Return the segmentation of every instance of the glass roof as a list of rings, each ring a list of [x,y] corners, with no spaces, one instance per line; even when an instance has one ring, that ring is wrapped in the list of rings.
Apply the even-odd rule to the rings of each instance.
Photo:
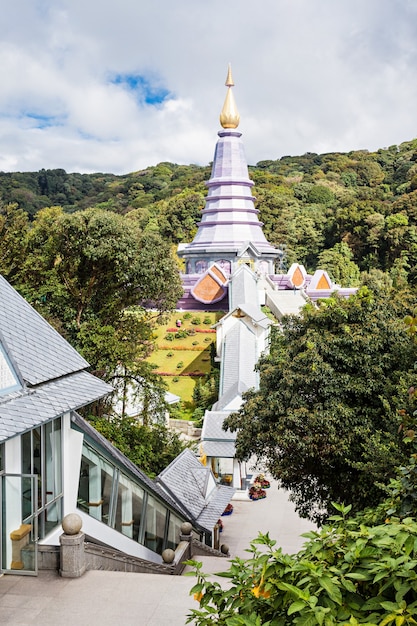
[[[8,357],[1,344],[0,345],[0,395],[4,395],[13,391],[15,391],[21,388],[21,384],[17,375]]]

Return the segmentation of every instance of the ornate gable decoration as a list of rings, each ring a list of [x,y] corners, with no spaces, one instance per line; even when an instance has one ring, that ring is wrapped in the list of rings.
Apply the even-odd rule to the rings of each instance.
[[[329,276],[327,272],[323,270],[316,270],[310,282],[309,286],[309,290],[324,290],[328,291],[336,288],[336,285],[332,281]]]
[[[300,289],[304,287],[306,281],[307,273],[303,265],[295,263],[291,265],[291,266],[288,272],[288,275],[291,287],[296,289]]]
[[[219,266],[215,263],[202,275],[191,290],[191,294],[195,300],[204,304],[213,304],[223,299],[227,292],[227,286],[228,278]]]

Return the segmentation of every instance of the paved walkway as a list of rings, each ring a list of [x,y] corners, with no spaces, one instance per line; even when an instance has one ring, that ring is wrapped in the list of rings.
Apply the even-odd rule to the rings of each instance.
[[[64,579],[52,572],[40,572],[38,577],[29,577],[6,575],[0,577],[0,624],[15,626],[115,626],[183,626],[190,608],[196,608],[194,600],[188,595],[194,579],[187,576],[175,577],[159,575],[98,571],[90,571],[78,579]],[[234,514],[222,518],[224,525],[221,542],[229,545],[231,556],[246,556],[245,550],[258,532],[269,533],[286,552],[295,554],[300,548],[304,540],[300,535],[313,527],[311,523],[298,517],[285,492],[279,489],[272,483],[265,499],[257,502],[245,501],[234,501]],[[228,559],[204,557],[204,572],[216,572],[228,569]]]

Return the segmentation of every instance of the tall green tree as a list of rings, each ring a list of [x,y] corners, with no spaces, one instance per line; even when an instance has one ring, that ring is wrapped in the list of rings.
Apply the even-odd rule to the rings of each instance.
[[[9,280],[13,280],[18,274],[24,262],[26,251],[26,236],[29,229],[29,220],[27,214],[15,204],[0,206],[0,273]]]
[[[15,277],[15,285],[38,309],[88,360],[96,374],[113,383],[123,396],[128,388],[130,396],[140,398],[143,422],[151,422],[156,413],[163,414],[165,386],[145,360],[153,346],[153,325],[160,315],[174,307],[181,293],[179,273],[169,245],[162,241],[157,233],[143,233],[135,216],[124,216],[100,209],[90,209],[72,214],[64,213],[61,207],[49,207],[38,213],[31,227],[26,229],[24,240],[24,258]]]
[[[95,428],[134,463],[140,467],[145,473],[152,477],[160,473],[186,446],[180,439],[178,434],[162,425],[158,424],[150,428],[145,425],[140,424],[137,420],[126,417],[122,418],[111,418],[90,416],[90,421]]]
[[[59,206],[42,210],[38,213],[28,234],[26,257],[20,272],[20,286],[32,300],[41,302],[50,316],[61,318],[69,334],[78,332],[83,322],[97,319],[103,324],[113,324],[126,308],[144,301],[151,301],[158,311],[170,310],[181,292],[178,271],[169,247],[155,233],[144,236],[137,222],[133,219],[99,209],[90,209],[72,214],[65,214]]]
[[[237,431],[237,455],[242,460],[255,455],[280,482],[283,487],[290,489],[297,509],[301,515],[319,521],[325,518],[333,501],[350,503],[356,511],[379,501],[383,495],[378,483],[386,482],[406,453],[399,433],[402,417],[398,412],[407,400],[407,389],[413,379],[414,348],[409,340],[402,320],[409,306],[409,297],[392,290],[381,290],[377,296],[364,286],[357,295],[348,299],[334,298],[321,302],[319,307],[306,306],[299,317],[284,318],[282,329],[275,334],[270,355],[260,362],[260,390],[247,393],[242,408],[226,420],[226,426]]]
[[[340,242],[331,248],[321,252],[318,258],[318,264],[320,268],[326,270],[335,282],[345,287],[355,287],[359,285],[360,279],[360,271],[358,266],[352,261],[353,255],[349,247],[345,242]]]

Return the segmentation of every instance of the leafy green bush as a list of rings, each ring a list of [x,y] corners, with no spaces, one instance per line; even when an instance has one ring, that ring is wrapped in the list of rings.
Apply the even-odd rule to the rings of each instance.
[[[197,407],[194,411],[192,417],[193,422],[194,420],[194,426],[197,428],[201,428],[203,424],[204,414],[205,412],[203,408],[199,407]]]
[[[183,319],[185,320],[189,320],[192,316],[193,315],[189,312],[187,312],[183,314]]]
[[[210,316],[205,316],[203,320],[203,324],[205,325],[209,325],[211,324],[211,320]]]
[[[375,526],[366,526],[356,518],[347,518],[351,506],[335,505],[340,514],[330,518],[330,524],[304,535],[309,540],[298,554],[290,556],[275,548],[276,542],[270,539],[268,534],[261,535],[251,543],[250,558],[244,560],[237,557],[232,560],[228,571],[218,574],[230,580],[225,590],[218,582],[210,582],[201,570],[201,562],[189,561],[195,570],[188,575],[197,575],[197,581],[190,592],[199,603],[199,609],[191,610],[187,622],[202,626],[216,624],[231,626],[313,626],[318,625],[393,626],[417,623],[417,523],[414,518],[393,518]]]
[[[191,319],[191,324],[195,325],[199,325],[201,322],[201,318],[197,316],[196,316]]]
[[[150,477],[156,476],[175,458],[187,447],[176,432],[161,424],[154,424],[150,426],[142,425],[137,419],[128,417],[118,418],[99,417],[90,415],[88,419],[95,428],[135,464]]]
[[[165,340],[171,342],[175,340],[175,334],[173,333],[167,333],[165,336]]]

